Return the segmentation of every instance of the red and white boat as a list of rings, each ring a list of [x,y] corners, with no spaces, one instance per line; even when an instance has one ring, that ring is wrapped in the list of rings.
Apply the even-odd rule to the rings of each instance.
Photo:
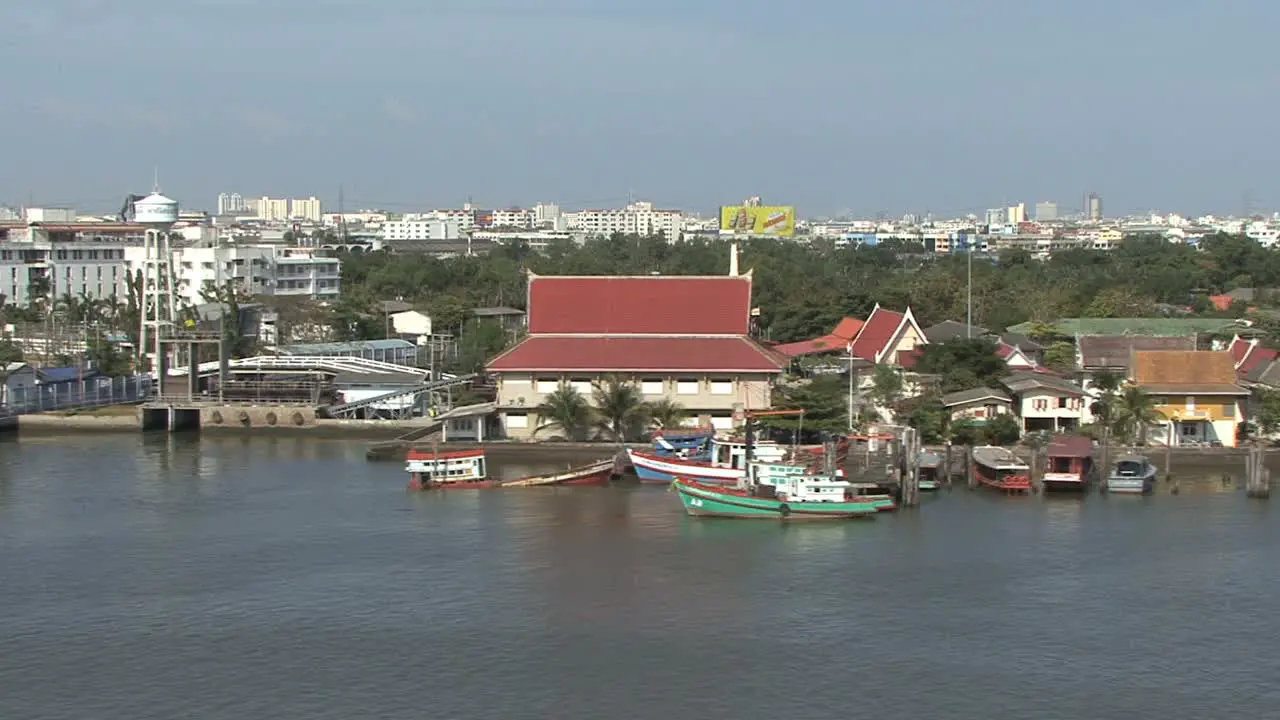
[[[548,487],[571,486],[598,486],[607,485],[615,473],[616,461],[611,458],[589,464],[568,469],[562,472],[536,476],[509,481],[502,483],[499,487]]]
[[[1025,493],[1031,491],[1031,468],[1005,447],[985,446],[973,448],[974,470],[978,481],[986,486],[1012,494]]]
[[[440,452],[411,450],[407,453],[405,470],[411,475],[410,490],[441,489],[476,489],[497,487],[501,483],[488,478],[484,449]]]

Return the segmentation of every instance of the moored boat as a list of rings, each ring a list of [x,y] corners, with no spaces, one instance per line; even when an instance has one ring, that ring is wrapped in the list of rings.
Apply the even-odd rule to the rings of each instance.
[[[1070,435],[1063,435],[1053,439],[1047,449],[1046,470],[1042,478],[1046,491],[1083,491],[1088,488],[1092,467],[1093,441],[1087,437]]]
[[[921,491],[937,491],[941,484],[940,477],[943,472],[949,470],[943,468],[944,459],[939,453],[928,451],[921,451],[918,456],[919,479],[917,488]]]
[[[776,485],[753,485],[743,488],[733,488],[703,484],[689,478],[677,478],[670,486],[677,492],[687,513],[692,516],[795,521],[850,519],[874,515],[878,510],[874,501],[855,495],[844,481],[805,475],[795,475],[787,478],[778,477]]]
[[[704,426],[705,427],[660,429],[654,432],[651,437],[653,454],[662,457],[674,457],[695,460],[710,460],[712,453],[712,443],[716,432],[714,427]]]
[[[1138,494],[1145,494],[1153,491],[1157,470],[1156,466],[1145,456],[1137,455],[1126,455],[1118,457],[1107,479],[1107,491],[1111,493]]]
[[[496,487],[500,483],[487,477],[486,459],[483,449],[444,452],[411,450],[407,453],[405,470],[411,475],[409,488],[413,490],[440,489],[475,489]]]
[[[770,463],[780,462],[786,455],[786,449],[775,443],[755,443],[749,453],[746,441],[729,440],[716,438],[712,440],[712,455],[710,459],[699,460],[659,455],[627,448],[627,455],[641,482],[668,484],[678,477],[687,477],[706,484],[736,484],[745,478],[748,460]]]
[[[611,458],[589,464],[568,469],[562,472],[529,477],[500,483],[502,488],[517,487],[597,486],[607,485],[614,473],[615,465],[615,460]]]
[[[996,446],[985,446],[973,448],[974,468],[978,481],[985,486],[1008,493],[1023,493],[1031,491],[1031,468],[1008,449]]]

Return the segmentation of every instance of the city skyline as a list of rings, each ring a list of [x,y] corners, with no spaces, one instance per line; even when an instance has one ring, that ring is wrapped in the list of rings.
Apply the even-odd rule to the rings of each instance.
[[[752,195],[797,207],[801,216],[903,214],[963,215],[1018,202],[1052,201],[1069,214],[1087,191],[1107,197],[1109,216],[1149,211],[1232,214],[1277,207],[1268,151],[1255,147],[1271,114],[1266,31],[1280,16],[1280,6],[1248,0],[1224,6],[1194,0],[1108,4],[1087,0],[1052,10],[1006,0],[982,0],[953,8],[921,2],[874,6],[813,0],[793,5],[786,32],[778,33],[774,5],[716,0],[507,1],[461,5],[407,0],[199,4],[175,6],[54,0],[0,12],[12,31],[0,47],[0,61],[25,70],[10,78],[9,93],[21,101],[0,118],[0,132],[21,140],[8,148],[10,166],[24,171],[0,177],[0,203],[110,208],[127,192],[149,189],[153,165],[161,166],[161,186],[194,209],[235,188],[269,188],[272,195],[319,198],[333,208],[341,185],[348,209],[458,207],[470,197],[487,208],[555,202],[567,208],[619,206],[632,197],[703,215]],[[1192,26],[1203,41],[1194,52],[1179,52],[1168,44]]]

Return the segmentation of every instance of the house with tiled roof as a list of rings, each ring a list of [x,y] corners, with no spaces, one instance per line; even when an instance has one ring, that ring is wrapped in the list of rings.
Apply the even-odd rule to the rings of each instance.
[[[1005,391],[984,387],[947,393],[940,398],[940,402],[949,414],[951,422],[986,422],[998,416],[1012,414],[1012,399]]]
[[[1157,350],[1134,352],[1129,381],[1153,399],[1160,421],[1148,429],[1148,439],[1156,444],[1191,445],[1217,445],[1235,448],[1239,425],[1247,420],[1245,414],[1249,392],[1238,384],[1235,363],[1231,353],[1224,351],[1197,351]]]
[[[1243,338],[1237,334],[1227,346],[1226,351],[1231,354],[1239,379],[1244,380],[1256,369],[1266,365],[1277,359],[1280,353],[1273,349],[1262,346],[1260,338]]]
[[[521,342],[488,362],[487,369],[496,378],[498,411],[508,438],[530,438],[540,423],[535,410],[549,393],[568,383],[590,400],[594,382],[606,376],[620,376],[634,382],[648,402],[667,398],[681,404],[693,419],[704,419],[719,428],[731,428],[743,410],[770,408],[773,386],[789,359],[755,341],[750,335],[752,280],[749,273],[727,276],[529,276],[527,296],[527,335]]]
[[[848,346],[857,335],[863,324],[862,320],[851,317],[845,317],[837,325],[832,332],[818,338],[776,345],[773,349],[789,358],[794,358],[833,353],[848,356]]]
[[[1068,380],[1043,373],[1025,372],[1015,372],[1000,381],[1011,392],[1013,409],[1020,419],[1023,433],[1040,431],[1059,432],[1077,430],[1084,422],[1088,398],[1080,386]]]
[[[962,322],[946,320],[927,328],[923,332],[928,342],[935,344],[970,338],[987,338],[997,343],[996,353],[1011,369],[1030,369],[1043,364],[1044,347],[1025,336],[1014,333],[997,334],[978,326],[970,326]]]
[[[909,307],[902,313],[885,309],[877,303],[853,339],[848,351],[854,356],[874,365],[885,364],[908,369],[913,367],[923,347],[928,341]]]

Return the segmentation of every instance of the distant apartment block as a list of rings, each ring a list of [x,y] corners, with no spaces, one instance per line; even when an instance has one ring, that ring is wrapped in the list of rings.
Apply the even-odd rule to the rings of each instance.
[[[27,208],[27,216],[36,219],[0,221],[0,293],[8,304],[24,306],[36,299],[32,293],[41,293],[48,300],[65,295],[105,298],[127,296],[127,275],[124,263],[125,248],[132,246],[141,247],[144,227],[126,223],[90,222],[74,222],[75,211],[67,209]]]
[[[218,195],[217,208],[217,215],[231,215],[244,213],[248,209],[244,197],[238,193],[222,193]]]
[[[1057,203],[1049,201],[1037,202],[1035,208],[1035,220],[1039,222],[1054,221],[1058,220],[1059,212]]]
[[[564,214],[568,230],[581,232],[588,235],[606,237],[616,233],[643,235],[663,234],[669,241],[679,240],[684,229],[683,216],[679,210],[658,209],[650,202],[635,202],[621,209],[603,209],[578,211]]]
[[[221,194],[219,198],[219,214],[246,214],[267,222],[287,222],[293,220],[300,220],[315,223],[321,222],[323,213],[321,201],[314,196],[303,198],[274,198],[266,196],[246,199],[237,194]]]
[[[341,261],[323,252],[311,249],[270,245],[232,245],[234,246],[178,248],[174,250],[175,286],[181,304],[198,305],[209,301],[206,293],[209,288],[232,282],[249,295],[297,296],[320,300],[335,300],[341,292]],[[144,255],[141,245],[125,250],[125,265],[132,271],[140,269]]]

